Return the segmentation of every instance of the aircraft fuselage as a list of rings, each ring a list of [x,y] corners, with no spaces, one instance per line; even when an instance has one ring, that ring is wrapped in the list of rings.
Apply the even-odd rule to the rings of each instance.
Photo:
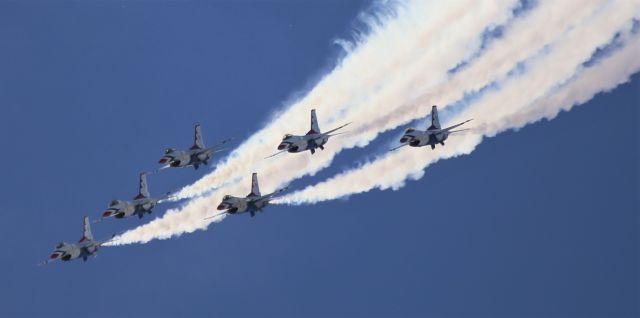
[[[268,200],[264,200],[262,196],[250,196],[245,198],[228,196],[217,206],[217,210],[226,210],[230,214],[240,214],[248,212],[258,212],[268,205]]]
[[[449,132],[438,129],[436,130],[428,130],[424,131],[412,129],[408,129],[400,140],[401,143],[408,143],[412,147],[416,147],[431,146],[432,150],[436,144],[444,145],[444,141],[448,138]]]
[[[80,241],[79,243],[75,244],[62,243],[58,245],[51,255],[49,260],[54,260],[59,259],[63,261],[70,261],[79,258],[81,258],[86,261],[89,256],[93,256],[98,250],[99,245],[97,242],[90,240]]]
[[[317,148],[324,149],[324,145],[328,142],[329,137],[325,135],[321,134],[310,134],[302,136],[291,135],[284,137],[277,149],[280,150],[286,150],[290,153],[295,153],[302,152],[308,150],[313,153]]]

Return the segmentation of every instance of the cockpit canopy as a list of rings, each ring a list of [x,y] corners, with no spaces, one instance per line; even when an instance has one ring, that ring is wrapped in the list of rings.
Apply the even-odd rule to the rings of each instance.
[[[405,133],[406,134],[411,133],[415,131],[415,129],[411,128],[410,128],[406,130]]]
[[[63,246],[64,248],[65,243],[63,242],[59,242],[56,246],[55,248],[58,249],[62,248]]]
[[[286,134],[283,136],[283,140],[287,139],[293,136],[292,134]]]
[[[174,148],[169,148],[165,149],[164,153],[167,154],[169,154],[174,152],[177,150]]]
[[[119,200],[112,200],[109,205],[109,207],[112,207],[117,205],[120,204],[121,201]]]

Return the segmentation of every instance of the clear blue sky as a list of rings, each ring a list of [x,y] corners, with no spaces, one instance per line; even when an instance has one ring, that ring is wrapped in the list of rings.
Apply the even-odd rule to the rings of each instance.
[[[135,196],[137,173],[154,168],[164,146],[190,146],[194,122],[202,123],[206,143],[232,136],[242,139],[263,125],[272,111],[331,67],[340,51],[331,41],[348,35],[366,1],[219,3],[199,1],[23,1],[0,0],[0,145],[4,151],[0,184],[0,237],[5,246],[0,258],[0,316],[5,317],[247,317],[638,317],[640,229],[639,108],[640,77],[552,121],[546,121],[487,140],[472,155],[436,163],[422,180],[411,182],[400,191],[373,192],[343,200],[302,207],[273,206],[256,218],[234,217],[208,229],[175,239],[101,250],[96,259],[37,267],[59,240],[74,241],[81,237],[81,215],[99,216],[111,199]],[[172,190],[197,179],[206,172],[182,169],[148,177],[152,194]],[[96,224],[93,235],[101,237],[141,224],[135,219]],[[332,175],[364,153],[341,154],[336,165],[301,185]]]

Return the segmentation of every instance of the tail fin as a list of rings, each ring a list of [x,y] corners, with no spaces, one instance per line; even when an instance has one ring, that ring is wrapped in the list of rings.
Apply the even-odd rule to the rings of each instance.
[[[320,133],[320,129],[317,120],[317,118],[315,109],[312,109],[311,112],[311,126],[310,130],[307,134],[307,135],[312,134],[318,134]]]
[[[260,193],[257,175],[257,173],[253,173],[252,175],[251,194],[250,192],[249,196],[258,196],[262,195]]]
[[[200,124],[196,124],[195,126],[195,130],[194,143],[192,147],[191,148],[192,150],[197,149],[204,149],[205,147],[203,141]]]
[[[83,242],[89,240],[93,240],[93,237],[91,232],[90,221],[88,216],[85,216],[83,222],[83,236],[80,242]]]
[[[429,126],[428,130],[437,130],[441,129],[441,126],[439,121],[438,116],[437,106],[435,104],[433,107],[432,105],[431,116],[431,126]]]
[[[150,196],[147,185],[146,177],[146,173],[140,173],[139,178],[139,191],[138,195],[133,199],[136,200],[144,198],[149,198]]]

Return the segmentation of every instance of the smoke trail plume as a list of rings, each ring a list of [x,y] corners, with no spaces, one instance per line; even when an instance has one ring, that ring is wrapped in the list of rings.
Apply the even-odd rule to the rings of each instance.
[[[213,172],[190,186],[184,188],[177,196],[181,198],[191,197],[221,186],[254,170],[262,172],[275,164],[282,169],[297,171],[296,177],[314,173],[328,166],[339,149],[356,145],[341,138],[341,144],[331,144],[331,151],[326,151],[313,157],[293,155],[279,157],[273,160],[261,160],[266,156],[273,153],[280,139],[285,133],[306,132],[310,108],[317,108],[321,128],[326,130],[346,122],[362,122],[358,110],[394,102],[396,96],[413,93],[416,81],[425,87],[429,82],[444,81],[448,70],[467,58],[474,51],[471,45],[479,45],[482,30],[507,21],[512,15],[512,9],[519,2],[512,0],[501,0],[488,4],[466,1],[437,2],[419,1],[405,3],[393,8],[394,15],[384,17],[382,25],[371,22],[373,33],[364,41],[331,72],[326,76],[303,98],[275,116],[266,127],[257,132],[237,149]],[[273,185],[278,187],[292,178],[287,179]],[[448,38],[446,34],[457,34]]]
[[[505,130],[519,128],[542,119],[552,119],[562,110],[568,111],[573,107],[589,100],[597,93],[610,90],[629,80],[630,76],[640,69],[640,36],[632,30],[637,25],[637,21],[628,24],[626,30],[617,38],[624,46],[596,64],[588,67],[581,65],[574,76],[553,87],[546,86],[542,89],[545,93],[538,98],[530,99],[531,94],[537,89],[542,82],[535,82],[530,86],[534,88],[521,94],[522,98],[504,99],[505,111],[496,113],[484,114],[485,109],[490,109],[496,99],[488,98],[458,115],[456,121],[472,115],[477,117],[476,128],[470,133],[451,140],[445,147],[436,152],[413,149],[409,149],[385,155],[359,168],[344,172],[327,180],[281,199],[281,203],[297,204],[318,202],[369,191],[376,188],[384,190],[389,188],[398,189],[403,186],[407,179],[420,179],[424,174],[424,169],[439,160],[471,153],[482,140],[483,136],[493,136]],[[508,96],[506,90],[511,89],[515,94],[524,88],[514,83],[511,88],[506,88],[493,94],[496,98]],[[532,80],[530,76],[524,76],[523,79]]]
[[[239,147],[212,173],[180,192],[182,198],[196,197],[179,209],[170,210],[162,217],[124,234],[113,244],[125,244],[166,238],[206,228],[209,224],[222,219],[203,220],[225,193],[238,195],[248,191],[250,171],[259,171],[262,189],[271,190],[296,178],[314,173],[327,166],[341,149],[365,146],[380,133],[426,115],[429,108],[415,105],[452,104],[470,93],[490,88],[498,100],[503,92],[506,98],[512,98],[513,91],[500,86],[517,81],[537,81],[540,71],[529,71],[541,68],[550,76],[546,90],[532,93],[528,102],[546,97],[550,89],[574,78],[579,71],[577,65],[589,57],[597,47],[606,41],[637,12],[637,3],[622,1],[615,2],[588,0],[575,9],[567,2],[541,1],[527,11],[518,9],[523,4],[515,1],[502,1],[489,4],[475,1],[437,2],[420,1],[397,4],[390,15],[381,18],[382,22],[371,24],[372,30],[335,69],[326,76],[302,99],[274,116],[273,120]],[[308,110],[316,106],[322,128],[327,129],[344,122],[353,121],[350,133],[339,140],[331,140],[326,150],[313,156],[297,154],[285,155],[273,160],[261,160],[272,152],[281,135],[287,132],[307,131],[308,127],[299,124],[308,122]],[[456,142],[466,141],[470,146],[458,146],[453,141],[445,147],[446,151],[470,151],[481,139],[480,135],[468,135]],[[561,67],[556,76],[543,64],[555,61],[547,56],[552,56],[571,65],[567,68]],[[286,202],[316,202],[319,198],[307,199],[308,190],[289,196]],[[503,34],[494,41],[487,43],[486,31],[500,29]],[[469,102],[469,110],[492,107],[487,102],[479,106]],[[347,195],[338,193],[326,195],[326,199]],[[402,176],[400,183],[406,178],[406,172],[398,171],[397,175]],[[424,165],[421,160],[411,167]],[[507,111],[501,118],[513,115]],[[406,154],[402,152],[388,157]],[[208,193],[215,187],[217,192]]]

